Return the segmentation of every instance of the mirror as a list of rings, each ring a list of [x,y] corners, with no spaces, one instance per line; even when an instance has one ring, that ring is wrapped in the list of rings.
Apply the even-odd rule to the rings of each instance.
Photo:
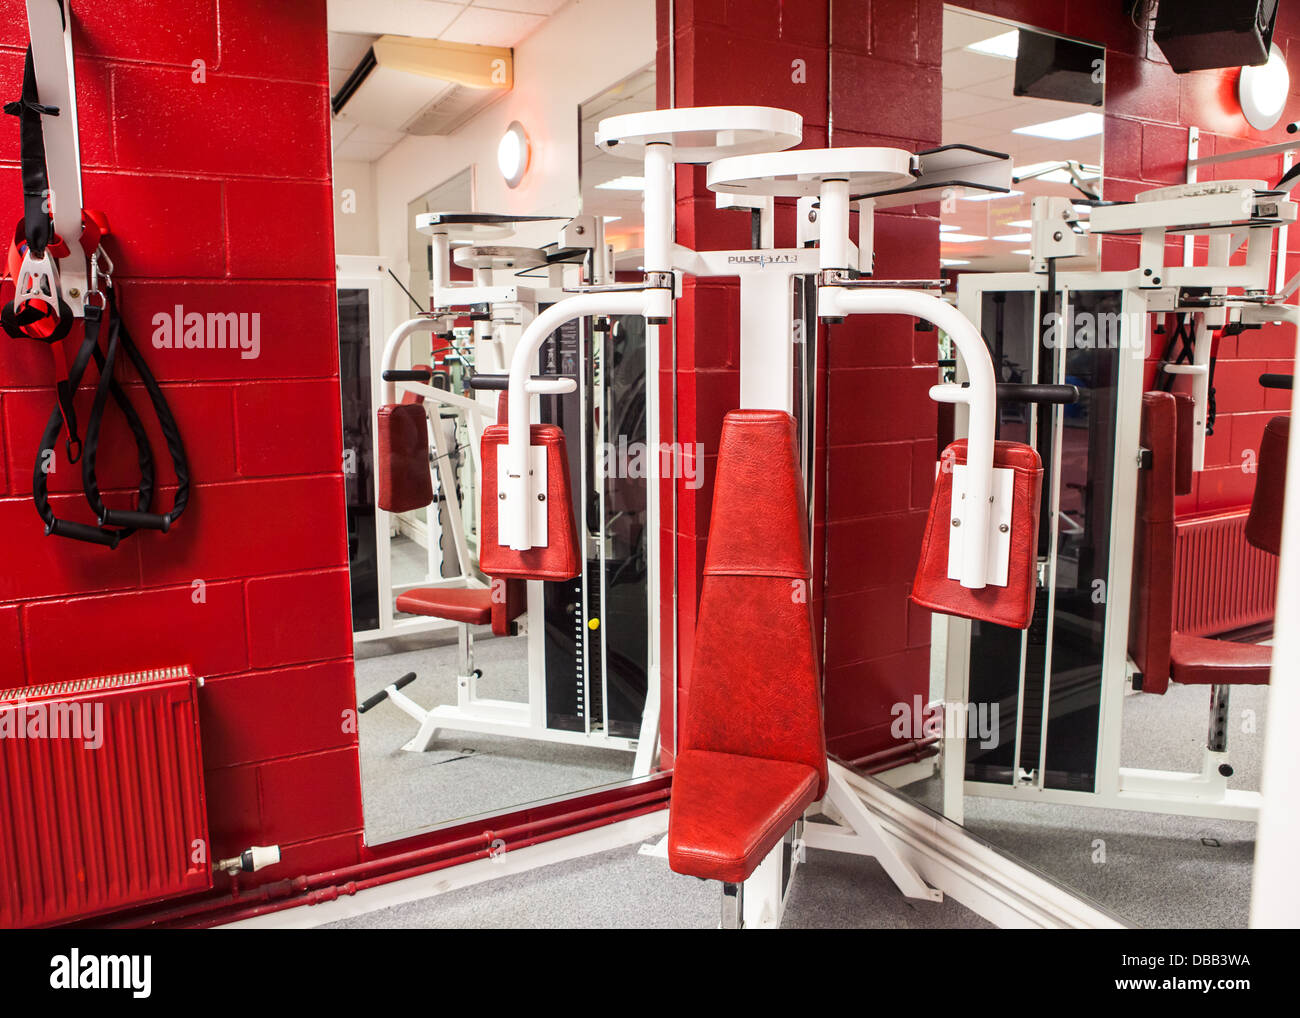
[[[646,327],[641,319],[615,319],[602,331],[590,319],[562,328],[543,344],[537,372],[575,380],[575,391],[534,400],[538,423],[560,425],[565,436],[574,521],[584,564],[579,577],[565,582],[509,580],[486,575],[479,569],[480,442],[498,412],[498,391],[468,389],[469,377],[496,373],[509,360],[526,324],[594,264],[595,252],[560,251],[556,243],[532,248],[538,237],[555,238],[568,216],[482,239],[466,231],[452,233],[452,284],[512,289],[518,299],[493,303],[491,315],[457,317],[419,332],[406,345],[398,366],[432,365],[431,384],[404,397],[423,400],[435,497],[429,506],[406,512],[378,512],[394,625],[378,639],[357,639],[356,660],[361,768],[367,842],[372,844],[577,793],[652,772],[657,741],[658,699],[650,697],[652,605],[647,563],[653,552],[649,508],[656,498],[655,480],[624,466],[646,442],[648,421]],[[589,142],[599,117],[654,106],[653,67],[626,77],[579,107],[566,131],[578,130],[579,176],[572,204],[600,218],[616,251],[634,251],[640,244],[640,193],[599,187],[617,175]],[[420,212],[477,212],[476,169],[470,165],[409,203],[407,247],[411,295],[403,315],[431,306],[432,242],[413,227]],[[496,153],[484,150],[474,165],[495,166]]]
[[[1243,463],[1264,455],[1277,464],[1277,436],[1265,434],[1276,403],[1263,387],[1221,389],[1204,468],[1193,462],[1194,379],[1164,371],[1163,364],[1191,361],[1194,341],[1211,342],[1190,312],[1164,314],[1128,272],[1101,272],[1096,249],[1031,270],[1032,200],[1053,197],[1083,221],[1102,189],[1101,109],[1083,103],[1039,98],[1043,76],[1025,73],[1025,46],[1053,49],[1023,27],[949,7],[944,18],[944,139],[1011,153],[1017,179],[1012,195],[951,201],[940,210],[944,272],[955,281],[957,306],[982,330],[1001,382],[1073,385],[1079,398],[1062,405],[999,397],[998,438],[1032,445],[1044,464],[1038,540],[1039,582],[1033,620],[1027,630],[934,615],[931,696],[943,753],[902,791],[978,836],[1138,926],[1245,927],[1248,914],[1264,714],[1267,706],[1266,672],[1190,668],[1190,658],[1267,660],[1277,560],[1246,533],[1262,499],[1281,498],[1279,483],[1266,475],[1217,505],[1208,493],[1232,465],[1223,430],[1240,429]],[[964,368],[940,346],[941,371],[961,381]],[[941,424],[940,448],[963,431],[961,417]],[[1236,348],[1219,345],[1220,361]]]

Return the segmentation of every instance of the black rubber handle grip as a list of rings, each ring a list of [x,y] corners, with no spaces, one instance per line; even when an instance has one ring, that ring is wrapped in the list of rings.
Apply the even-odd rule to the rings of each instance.
[[[1062,405],[1075,403],[1080,399],[1079,387],[1071,384],[1003,383],[997,383],[997,400],[1019,403],[1052,404]]]
[[[120,538],[120,532],[102,530],[96,527],[76,522],[56,519],[46,528],[47,534],[80,540],[84,542],[97,544],[116,549]]]
[[[112,526],[156,530],[167,533],[172,522],[171,514],[159,514],[129,510],[106,509],[100,521],[101,526]]]
[[[432,371],[428,369],[388,369],[381,374],[384,382],[398,382],[403,381],[426,382],[431,378]]]
[[[368,698],[359,705],[358,713],[363,714],[389,697],[389,686]],[[410,672],[400,678],[390,686],[399,690],[416,680],[416,673]]]
[[[1270,373],[1264,373],[1259,376],[1259,383],[1262,387],[1274,389],[1282,389],[1289,390],[1293,389],[1294,375],[1290,374]]]
[[[499,391],[508,389],[509,376],[505,374],[484,374],[480,373],[469,377],[467,383],[471,389],[485,391]],[[560,380],[570,377],[562,375],[540,376],[534,375],[531,379],[535,381],[552,380]]]

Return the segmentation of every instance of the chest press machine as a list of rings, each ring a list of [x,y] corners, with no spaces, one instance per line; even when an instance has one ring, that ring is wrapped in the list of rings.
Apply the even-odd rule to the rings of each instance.
[[[1290,172],[1275,186],[1253,180],[1196,181],[1193,160],[1188,183],[1152,189],[1125,203],[1093,203],[1088,219],[1066,198],[1037,198],[1033,210],[1031,273],[963,275],[957,304],[1001,348],[1016,338],[1001,334],[1007,299],[1017,297],[1034,323],[1056,314],[1055,343],[1028,329],[1022,366],[1041,382],[1087,381],[1087,407],[1070,419],[1064,409],[1035,413],[1025,426],[1028,440],[1045,454],[1044,529],[1038,549],[1040,596],[1033,626],[1018,634],[957,617],[948,621],[945,703],[1001,701],[1005,737],[990,750],[964,734],[947,732],[942,751],[944,814],[959,823],[964,819],[963,795],[1250,820],[1258,817],[1259,793],[1228,787],[1229,694],[1234,685],[1268,683],[1270,648],[1174,631],[1175,497],[1191,491],[1193,474],[1205,466],[1205,440],[1214,425],[1214,349],[1220,336],[1274,322],[1297,323],[1297,308],[1286,303],[1300,287],[1300,274],[1285,282],[1284,257],[1272,272],[1274,243],[1298,217],[1290,192],[1299,178]],[[1210,719],[1200,770],[1192,773],[1121,766],[1121,733],[1126,693],[1164,694],[1172,682],[1210,687]],[[1278,417],[1265,432],[1245,540],[1267,555],[1279,551],[1287,421]],[[1138,267],[1130,271],[1058,272],[1058,264],[1089,251],[1094,235],[1135,235],[1140,241]],[[1142,393],[1145,356],[1153,319],[1172,322],[1152,392]],[[1249,150],[1208,159],[1218,162],[1260,154]],[[1182,264],[1171,264],[1168,252],[1182,248]],[[1070,443],[1082,433],[1087,450]]]
[[[528,422],[536,447],[550,449],[550,468],[577,478],[588,498],[552,501],[551,534],[565,539],[562,563],[501,563],[480,536],[495,527],[496,504],[486,503],[482,514],[468,493],[478,488],[485,469],[491,474],[506,433],[508,376],[500,372],[516,348],[520,332],[549,305],[565,297],[565,280],[588,286],[610,286],[614,264],[598,217],[580,216],[563,224],[556,243],[540,249],[508,244],[515,228],[556,218],[475,213],[428,213],[417,217],[417,229],[431,237],[431,311],[398,326],[386,344],[383,359],[384,394],[377,425],[378,507],[395,514],[441,504],[460,574],[400,592],[395,607],[403,612],[452,621],[457,627],[460,654],[456,703],[425,709],[402,691],[417,678],[410,672],[361,704],[363,713],[387,700],[417,720],[419,731],[403,748],[420,753],[434,747],[442,730],[506,736],[634,752],[633,775],[649,774],[657,746],[658,703],[651,631],[652,602],[636,577],[635,540],[611,534],[615,525],[625,525],[622,480],[610,480],[595,449],[627,438],[637,399],[653,406],[655,377],[646,364],[637,382],[614,394],[610,380],[618,369],[583,374],[581,365],[596,360],[618,323],[597,322],[591,331],[576,328],[552,337],[530,373],[530,391],[549,399]],[[524,634],[527,643],[528,687],[525,701],[481,697],[473,654],[473,628],[489,624],[496,635]],[[467,363],[467,395],[441,386],[430,367],[402,367],[411,337],[429,332],[449,343],[452,324],[468,315],[473,325],[473,349],[456,351]],[[571,453],[552,419],[575,423],[580,436]],[[645,478],[646,494],[630,494],[648,509],[658,506],[653,477]],[[451,282],[451,261],[474,272],[469,282]],[[634,357],[622,370],[638,377]],[[438,476],[436,503],[430,464]]]
[[[778,926],[792,874],[805,845],[874,856],[906,896],[926,900],[941,898],[894,848],[855,788],[856,776],[827,757],[822,719],[820,668],[807,589],[811,576],[807,505],[793,410],[793,276],[814,276],[818,316],[832,322],[854,314],[905,314],[933,323],[952,336],[967,365],[968,384],[935,385],[931,397],[967,406],[971,433],[950,484],[937,489],[932,532],[920,559],[930,603],[939,610],[1026,615],[1028,557],[1012,549],[1033,545],[1038,509],[1031,495],[1036,453],[1012,443],[994,444],[997,395],[991,359],[978,333],[964,316],[916,281],[891,285],[871,279],[871,215],[876,206],[934,201],[955,187],[1008,190],[1011,163],[1002,155],[955,147],[918,155],[884,147],[786,151],[801,140],[801,119],[791,112],[763,107],[706,107],[622,115],[600,122],[596,142],[605,152],[642,158],[646,183],[644,279],[633,285],[582,287],[542,312],[523,331],[510,362],[506,435],[485,441],[483,499],[483,561],[522,576],[564,564],[567,539],[556,531],[555,503],[572,497],[550,445],[529,425],[536,353],[555,330],[586,316],[637,315],[653,326],[669,322],[682,273],[741,277],[741,405],[724,419],[691,680],[682,697],[667,850],[674,871],[722,882],[724,926]],[[757,245],[745,251],[695,252],[673,243],[673,167],[676,162],[708,163],[708,184],[726,204],[755,210]],[[776,198],[800,199],[800,222],[816,221],[818,248],[775,250],[771,225]],[[855,202],[863,215],[858,246],[850,240],[850,211]],[[803,823],[804,815],[819,799],[829,823]],[[1017,484],[1017,466],[1024,465],[1031,484]]]

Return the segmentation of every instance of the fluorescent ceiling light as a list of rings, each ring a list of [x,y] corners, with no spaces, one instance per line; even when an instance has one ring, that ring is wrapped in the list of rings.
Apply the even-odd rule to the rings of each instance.
[[[971,261],[960,259],[941,259],[941,266],[946,267],[969,265]]]
[[[1006,223],[1005,225],[1009,227],[1023,229],[1027,229],[1032,227],[1032,220],[1026,219],[1022,219]]]
[[[622,217],[620,216],[603,216],[603,222],[607,224],[613,222],[621,221]]]
[[[1024,192],[1017,190],[1012,190],[1004,193],[1000,192],[988,192],[972,195],[964,195],[962,200],[971,201],[990,201],[1021,196]]]
[[[942,243],[975,243],[987,240],[988,238],[984,236],[974,235],[959,233],[948,233],[941,238]]]
[[[1104,119],[1101,113],[1089,112],[1055,120],[1013,129],[1013,133],[1063,141],[1076,140],[1101,134],[1104,127]]]
[[[1016,243],[1024,243],[1032,240],[1032,234],[1028,233],[1016,233],[996,236],[993,238],[997,241]]]
[[[958,231],[961,227],[951,224],[940,224],[939,229],[941,233],[945,233]]]
[[[596,189],[627,191],[645,191],[645,179],[641,176],[620,176],[595,185]]]
[[[999,57],[1005,59],[1016,59],[1018,52],[1019,30],[1012,30],[969,45],[965,48],[970,51],[990,56]]]
[[[1017,255],[1023,255],[1027,256],[1032,255],[1032,250],[1029,248],[1022,248],[1020,249],[1015,249],[1010,253]]]

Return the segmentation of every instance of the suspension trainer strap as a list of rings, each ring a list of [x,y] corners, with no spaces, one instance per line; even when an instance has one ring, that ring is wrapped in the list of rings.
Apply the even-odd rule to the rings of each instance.
[[[61,411],[56,407],[52,412],[39,446],[33,477],[33,497],[37,511],[45,524],[46,534],[71,538],[115,548],[125,533],[57,518],[48,500],[48,474],[57,470],[54,448],[64,423]],[[69,382],[75,392],[93,356],[100,368],[102,380],[106,360],[99,347],[104,309],[87,304],[85,320],[85,336],[69,372]],[[152,499],[153,487],[153,471],[152,454],[143,425],[120,386],[114,384],[114,399],[122,409],[135,438],[140,456],[142,472],[138,504],[146,508]]]
[[[26,52],[22,92],[20,99],[5,105],[4,111],[20,119],[20,150],[24,196],[24,214],[26,240],[33,255],[42,257],[54,237],[42,122],[42,116],[59,116],[58,108],[41,104],[39,100],[33,54],[30,45]]]
[[[121,527],[123,536],[138,528],[158,530],[165,533],[184,510],[188,500],[190,482],[188,460],[180,432],[163,392],[128,332],[117,307],[114,291],[110,287],[107,298],[110,315],[109,338],[86,434],[82,468],[83,492],[102,527]],[[112,378],[119,348],[123,350],[142,382],[148,394],[173,463],[177,484],[171,511],[163,514],[151,512],[146,492],[146,478],[150,494],[153,486],[153,466],[147,439],[142,446],[137,434],[142,476],[140,494],[136,510],[117,510],[104,507],[95,471],[101,422],[110,391],[129,419],[139,419],[130,403]]]

